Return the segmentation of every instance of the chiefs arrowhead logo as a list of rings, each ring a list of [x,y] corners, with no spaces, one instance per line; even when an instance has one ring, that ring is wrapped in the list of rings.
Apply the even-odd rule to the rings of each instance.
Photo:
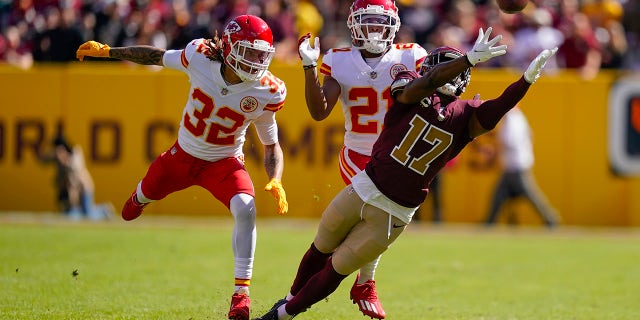
[[[240,108],[242,111],[247,113],[256,110],[258,106],[258,102],[256,98],[249,96],[242,98],[240,102]]]
[[[225,34],[229,34],[237,32],[241,30],[241,28],[237,22],[236,21],[233,21],[229,22],[225,29]]]
[[[407,67],[405,65],[401,64],[394,64],[390,69],[390,75],[392,79],[395,79],[399,72],[400,73],[402,71],[406,71],[407,69]]]

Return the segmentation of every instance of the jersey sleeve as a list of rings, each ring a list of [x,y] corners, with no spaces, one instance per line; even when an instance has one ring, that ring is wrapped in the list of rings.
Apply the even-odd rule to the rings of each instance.
[[[264,110],[269,111],[276,112],[283,108],[286,99],[287,91],[285,83],[281,80],[270,74],[270,77],[264,81],[269,81],[269,86],[271,87],[271,91],[273,95],[270,101],[265,105]]]
[[[163,57],[163,62],[164,66],[173,69],[185,72],[187,70],[191,60],[196,52],[201,52],[202,48],[201,47],[205,45],[204,43],[205,39],[195,39],[190,42],[184,49],[180,50],[170,50],[166,51]]]
[[[332,50],[330,50],[326,52],[322,58],[322,62],[319,69],[320,73],[326,76],[331,76],[332,74],[332,56],[333,58]]]
[[[253,122],[257,133],[260,140],[263,145],[269,145],[274,144],[278,142],[278,129],[277,124],[275,118],[275,112],[266,111]]]
[[[420,69],[426,57],[427,53],[427,52],[423,47],[416,43],[413,51],[415,62],[415,70],[417,73]]]

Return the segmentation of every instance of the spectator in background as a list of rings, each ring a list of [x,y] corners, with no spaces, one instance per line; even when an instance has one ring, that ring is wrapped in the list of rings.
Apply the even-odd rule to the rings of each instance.
[[[138,29],[138,23],[134,23],[139,15],[137,11],[135,11],[126,4],[118,1],[107,0],[105,1],[97,1],[90,7],[88,15],[95,15],[95,22],[93,32],[94,37],[83,39],[99,39],[103,42],[107,43],[111,43],[115,46],[119,46],[123,45],[123,40],[126,35],[133,36]]]
[[[523,27],[517,30],[514,34],[514,43],[518,44],[511,47],[510,65],[519,68],[524,68],[542,49],[552,47],[559,47],[564,41],[563,34],[557,29],[552,26],[553,18],[551,14],[547,9],[541,8],[538,8],[521,13],[525,23]],[[555,57],[551,57],[546,66],[546,71],[557,69],[557,63]]]
[[[60,210],[72,219],[79,219],[83,217],[93,220],[102,220],[111,218],[114,212],[113,205],[109,202],[97,204],[94,201],[94,194],[95,188],[93,180],[86,166],[82,148],[78,145],[71,147],[67,140],[62,134],[58,134],[53,142],[53,155],[49,156],[55,161],[56,167],[56,174],[55,183],[57,191],[57,198]]]
[[[297,55],[297,44],[298,34],[296,30],[296,16],[295,7],[287,0],[262,0],[260,4],[262,9],[262,15],[267,23],[272,29],[274,40],[274,45],[276,49],[276,53],[274,58],[283,61],[296,61]]]
[[[47,9],[45,19],[46,23],[46,27],[43,32],[36,34],[33,46],[33,56],[35,61],[60,62],[67,62],[75,60],[75,51],[78,46],[83,43],[82,33],[75,25],[75,13],[72,9],[68,8],[61,11],[58,7],[51,6]]]
[[[501,126],[498,130],[497,136],[499,143],[498,149],[502,165],[502,173],[495,187],[490,209],[486,218],[486,225],[492,225],[496,223],[501,207],[509,200],[524,197],[533,205],[542,218],[545,225],[551,228],[556,226],[560,219],[558,213],[548,202],[546,198],[539,188],[531,171],[534,163],[532,133],[524,113],[516,106],[503,117]]]
[[[624,10],[623,9],[624,14],[621,20],[624,29],[625,39],[628,43],[627,56],[625,60],[625,66],[630,69],[636,70],[640,70],[640,18],[640,2],[636,1],[626,1],[623,6]]]
[[[0,34],[0,61],[6,61],[10,64],[18,67],[22,69],[29,69],[33,64],[33,56],[31,52],[31,48],[23,38],[20,28],[17,26],[12,25],[5,29],[3,33]]]
[[[303,30],[312,34],[320,34],[324,26],[324,19],[317,6],[312,3],[311,0],[298,0],[295,6],[295,29],[298,33],[298,38],[303,35],[300,32]],[[295,51],[297,55],[297,46]]]
[[[589,18],[593,25],[598,26],[602,26],[606,25],[609,21],[616,21],[620,22],[622,18],[624,13],[622,4],[617,0],[588,0],[583,2],[581,9],[581,13],[582,12]]]
[[[596,28],[596,37],[600,43],[602,50],[602,54],[601,69],[622,69],[626,68],[627,59],[629,50],[628,45],[622,24],[617,21],[609,21],[604,26]]]
[[[60,211],[71,216],[73,211],[79,213],[80,207],[79,191],[80,187],[79,179],[74,175],[72,165],[72,148],[66,141],[63,136],[58,135],[53,142],[53,153],[50,158],[55,161],[56,169],[55,184],[57,192],[57,200]]]
[[[418,43],[423,42],[428,38],[430,34],[435,34],[434,30],[438,25],[439,16],[443,14],[439,5],[439,1],[411,0],[403,0],[398,2],[400,17],[402,22],[401,31],[404,29],[413,33],[413,38],[420,41]]]
[[[347,18],[350,1],[284,0],[159,0],[137,1],[109,0],[83,1],[49,1],[19,0],[0,2],[0,33],[6,34],[9,27],[17,26],[20,31],[19,48],[31,48],[37,62],[69,61],[65,42],[74,38],[51,35],[46,21],[53,7],[60,11],[67,28],[76,29],[84,40],[93,39],[116,46],[139,45],[150,45],[168,49],[182,48],[189,39],[210,37],[234,15],[247,13],[258,15],[271,24],[276,37],[275,44],[279,48],[277,60],[291,62],[296,49],[291,50],[291,37],[278,38],[278,30],[304,30],[320,35],[322,48],[348,47],[350,40],[343,23]],[[442,30],[460,29],[449,33],[452,42],[462,42],[467,49],[473,37],[473,27],[490,26],[503,35],[503,42],[513,49],[526,44],[519,40],[514,44],[509,35],[525,27],[522,18],[537,8],[547,10],[554,18],[553,28],[567,31],[575,13],[583,13],[590,21],[590,28],[599,44],[601,58],[598,64],[597,54],[587,54],[588,60],[579,52],[572,52],[570,42],[558,55],[558,62],[566,49],[569,63],[575,60],[579,66],[560,65],[561,68],[576,68],[586,80],[596,75],[600,68],[640,69],[640,23],[636,21],[640,7],[637,1],[597,0],[532,0],[522,13],[506,14],[499,11],[494,0],[400,0],[399,4],[403,22],[401,38],[413,39],[427,49],[438,46],[429,42]],[[502,57],[491,61],[482,67],[518,67],[509,61],[510,57]],[[28,57],[21,55],[19,62],[11,59],[16,55],[0,56],[0,60],[23,67],[29,65]]]
[[[576,69],[580,76],[586,80],[592,79],[596,76],[600,69],[602,58],[600,50],[600,45],[596,37],[588,17],[584,14],[580,12],[580,5],[578,0],[560,0],[559,14],[556,18],[556,27],[563,33],[564,41],[560,46],[557,55],[558,67],[563,68]]]
[[[216,30],[220,29],[217,21],[212,21],[211,16],[206,12],[211,8],[211,4],[204,1],[196,1],[190,8],[186,1],[179,1],[173,5],[175,13],[174,17],[165,27],[165,31],[170,41],[168,48],[174,49],[179,48],[183,48],[193,39],[203,38],[208,39],[214,36],[209,30],[210,25],[212,26],[211,30]]]
[[[606,69],[615,69],[624,68],[625,60],[627,56],[628,46],[624,28],[621,22],[624,14],[623,7],[621,3],[615,0],[591,0],[584,3],[581,10],[588,18],[594,31],[596,38],[600,44],[602,57],[601,68]]]

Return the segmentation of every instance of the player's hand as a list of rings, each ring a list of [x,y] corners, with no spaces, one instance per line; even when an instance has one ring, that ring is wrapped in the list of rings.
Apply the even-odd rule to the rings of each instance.
[[[478,37],[473,46],[471,50],[466,53],[467,58],[473,67],[480,62],[484,62],[492,58],[500,56],[506,54],[507,45],[493,46],[502,39],[502,35],[498,35],[489,41],[489,37],[492,31],[492,27],[489,27],[485,33],[481,27],[479,31]]]
[[[317,61],[320,53],[320,49],[319,38],[315,36],[314,43],[313,47],[310,46],[310,40],[312,34],[308,33],[301,37],[298,41],[299,56],[302,61],[303,67],[314,67],[317,65]]]
[[[524,74],[524,77],[527,82],[531,84],[535,83],[540,76],[541,72],[549,58],[553,56],[557,52],[558,48],[556,47],[552,49],[546,49],[541,52],[530,64]]]
[[[96,57],[101,57],[108,58],[109,56],[110,47],[108,45],[104,44],[94,41],[87,41],[80,46],[76,52],[76,57],[82,62],[85,56]]]
[[[288,211],[288,203],[286,199],[286,194],[284,189],[280,180],[273,177],[265,187],[264,190],[270,192],[278,202],[278,209],[277,213],[280,215],[285,215]]]

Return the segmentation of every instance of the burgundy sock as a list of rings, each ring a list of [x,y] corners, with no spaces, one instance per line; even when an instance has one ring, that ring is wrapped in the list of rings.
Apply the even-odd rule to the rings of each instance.
[[[319,272],[312,276],[295,296],[294,298],[285,304],[285,309],[289,315],[295,315],[303,312],[317,302],[327,297],[337,289],[340,284],[348,275],[343,275],[336,272],[332,265],[331,259],[328,259],[325,264],[323,269]]]
[[[326,254],[321,252],[317,249],[313,243],[312,243],[310,247],[305,254],[302,259],[300,263],[298,271],[295,279],[290,290],[291,294],[296,295],[312,276],[319,272],[324,266],[331,254]]]

